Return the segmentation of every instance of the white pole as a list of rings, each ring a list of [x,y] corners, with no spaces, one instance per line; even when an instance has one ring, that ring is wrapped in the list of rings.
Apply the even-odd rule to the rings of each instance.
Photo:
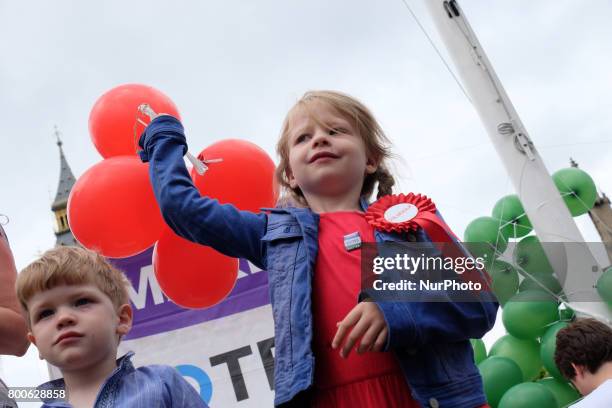
[[[465,87],[510,178],[538,237],[542,243],[551,242],[580,243],[584,240],[520,119],[461,9],[455,0],[425,0],[428,9],[462,79]],[[593,270],[593,266],[600,267],[586,245],[570,244],[560,245],[543,245],[568,298],[570,306],[577,311],[612,323],[612,314],[603,301],[594,301],[599,298],[593,285],[601,273]]]

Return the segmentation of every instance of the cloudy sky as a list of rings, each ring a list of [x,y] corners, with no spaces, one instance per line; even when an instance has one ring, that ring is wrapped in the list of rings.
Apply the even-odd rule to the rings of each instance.
[[[196,152],[223,138],[245,138],[264,148],[275,159],[273,149],[286,111],[304,91],[311,89],[337,89],[358,97],[371,108],[394,143],[394,152],[402,159],[395,164],[401,192],[413,191],[430,195],[459,236],[471,219],[489,214],[496,200],[514,190],[475,112],[411,16],[402,0],[382,1],[348,0],[270,1],[107,1],[103,2],[0,0],[0,115],[6,127],[0,134],[0,213],[10,218],[6,228],[19,270],[54,243],[54,219],[50,209],[59,178],[59,156],[52,130],[56,124],[61,132],[66,155],[76,177],[101,159],[88,136],[88,115],[95,101],[103,92],[123,83],[144,83],[160,89],[173,99],[182,114],[192,152]],[[608,1],[528,0],[464,0],[459,1],[551,174],[567,165],[571,155],[594,179],[599,189],[612,195],[612,43],[612,4]],[[32,346],[26,359],[3,359],[0,375],[15,386],[44,379],[44,370],[34,363],[36,353]],[[422,0],[407,1],[446,57]],[[587,242],[599,240],[587,216],[577,220]]]

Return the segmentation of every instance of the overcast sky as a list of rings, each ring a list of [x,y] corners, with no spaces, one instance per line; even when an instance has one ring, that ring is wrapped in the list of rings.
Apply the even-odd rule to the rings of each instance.
[[[276,160],[273,149],[286,111],[304,91],[311,89],[336,89],[354,95],[371,108],[394,144],[394,152],[403,159],[395,166],[402,192],[414,191],[430,195],[458,236],[472,219],[489,213],[498,198],[515,192],[475,112],[400,0],[216,1],[53,1],[0,1],[0,116],[5,125],[0,135],[0,213],[11,219],[6,228],[19,270],[55,243],[53,215],[50,208],[59,180],[59,156],[53,133],[54,124],[60,128],[68,161],[76,177],[101,159],[88,136],[88,115],[97,98],[112,87],[126,83],[145,83],[164,91],[181,111],[193,153],[223,138],[243,138],[260,145]],[[460,0],[461,5],[551,174],[567,165],[570,155],[593,177],[599,189],[612,195],[612,25],[611,1],[539,0]],[[41,370],[36,365],[5,358],[0,375],[14,385],[38,382]],[[422,0],[408,0],[419,19],[446,56]],[[587,242],[599,240],[587,216],[577,220]],[[31,347],[27,361],[37,354]]]

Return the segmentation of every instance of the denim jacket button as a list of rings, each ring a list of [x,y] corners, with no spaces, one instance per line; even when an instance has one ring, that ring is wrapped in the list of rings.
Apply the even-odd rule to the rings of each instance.
[[[439,408],[439,404],[437,399],[435,398],[430,398],[429,403],[431,408]]]

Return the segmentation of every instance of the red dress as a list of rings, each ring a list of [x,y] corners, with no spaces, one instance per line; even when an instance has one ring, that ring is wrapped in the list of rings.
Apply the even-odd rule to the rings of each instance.
[[[402,407],[411,408],[420,408],[419,404],[411,395],[410,390],[395,356],[390,352],[369,352],[359,355],[353,349],[346,359],[340,358],[339,349],[331,349],[331,342],[337,330],[336,323],[342,321],[357,303],[360,287],[361,249],[346,251],[344,244],[344,236],[358,231],[362,242],[375,242],[373,230],[364,218],[364,214],[356,211],[344,211],[320,214],[318,243],[319,247],[313,279],[313,318],[314,322],[313,345],[315,356],[315,373],[312,406],[318,408]],[[491,408],[485,404],[479,408]]]
[[[331,342],[337,330],[336,323],[341,321],[356,306],[360,287],[361,249],[346,251],[344,244],[344,236],[358,231],[363,242],[374,242],[373,230],[364,217],[363,213],[347,211],[321,214],[320,219],[318,240],[319,246],[313,281],[313,313],[314,327],[313,346],[315,357],[315,372],[313,402],[314,407],[348,407],[352,408],[365,407],[399,407],[416,408],[420,406],[413,398],[397,360],[392,352],[369,352],[359,355],[353,349],[346,360],[339,356],[339,349],[331,349]]]

